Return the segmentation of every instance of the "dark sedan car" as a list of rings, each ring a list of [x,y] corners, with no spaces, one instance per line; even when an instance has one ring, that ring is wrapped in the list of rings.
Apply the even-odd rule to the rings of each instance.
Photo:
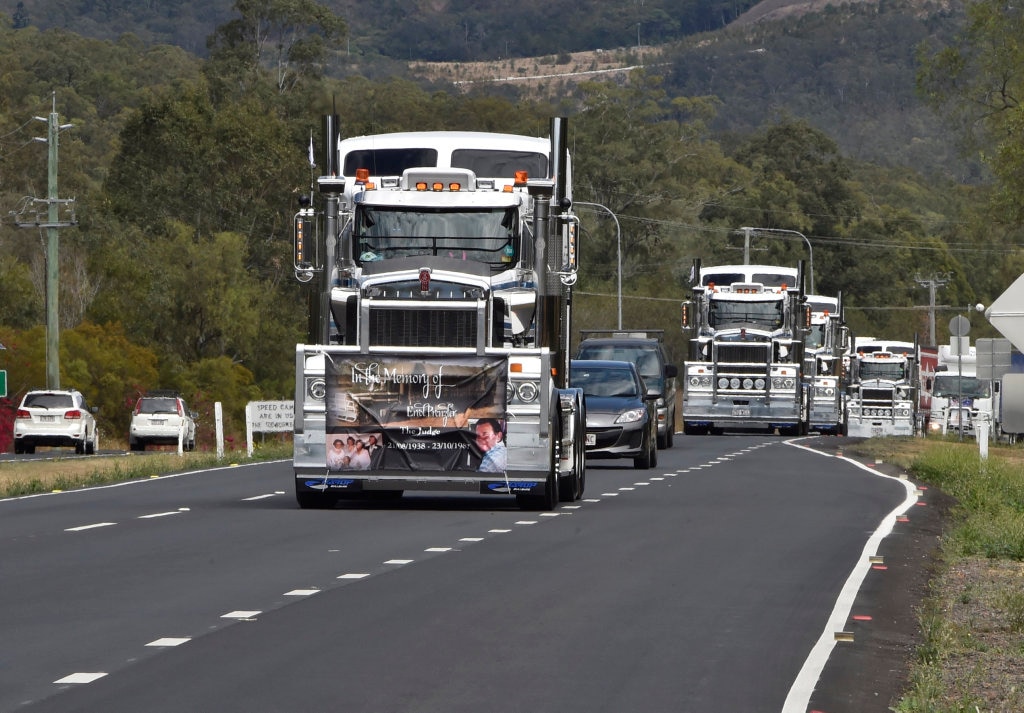
[[[657,423],[656,402],[660,395],[656,388],[649,389],[631,361],[573,360],[571,364],[570,385],[582,389],[585,397],[586,413],[586,453],[588,459],[633,457],[635,468],[646,469],[657,465]]]

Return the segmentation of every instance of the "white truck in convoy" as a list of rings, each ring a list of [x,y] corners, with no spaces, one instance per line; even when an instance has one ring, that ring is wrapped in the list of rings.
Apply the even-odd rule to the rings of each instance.
[[[810,312],[803,302],[801,269],[754,265],[732,265],[703,268],[697,260],[694,264],[694,276],[699,278],[692,291],[692,299],[682,304],[682,329],[690,333],[690,354],[684,366],[682,408],[684,434],[718,433],[727,428],[762,428],[794,435],[807,432],[803,378],[804,333],[810,322]]]
[[[811,312],[810,327],[806,330],[804,340],[804,365],[806,409],[809,430],[838,435],[846,435],[845,407],[845,378],[844,355],[848,348],[849,332],[843,316],[841,296],[807,295],[805,301]]]
[[[965,434],[974,434],[977,420],[983,418],[992,424],[994,415],[991,379],[980,378],[977,373],[977,353],[975,345],[966,347],[959,355],[951,344],[941,344],[938,348],[938,363],[931,387],[931,412],[929,422],[930,430],[945,433],[951,430]]]
[[[857,338],[855,342],[854,352],[850,357],[850,380],[846,402],[847,435],[856,437],[915,436],[918,429],[918,396],[919,382],[917,366],[918,349],[915,343]]]
[[[477,132],[410,132],[340,139],[337,116],[323,119],[322,176],[295,216],[294,267],[297,280],[309,284],[310,341],[295,348],[294,488],[300,507],[331,507],[339,498],[398,497],[405,491],[457,491],[514,496],[521,507],[550,510],[559,502],[581,498],[585,483],[585,405],[581,391],[569,385],[571,290],[577,278],[577,222],[571,208],[571,175],[564,118],[552,119],[550,139]]]

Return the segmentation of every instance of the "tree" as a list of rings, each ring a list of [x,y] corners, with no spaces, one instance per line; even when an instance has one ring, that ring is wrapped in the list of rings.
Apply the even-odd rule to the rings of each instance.
[[[241,17],[219,26],[207,41],[211,61],[208,76],[220,76],[237,83],[235,88],[242,91],[262,83],[261,76],[266,71],[271,71],[277,92],[289,92],[303,77],[318,78],[328,55],[326,42],[343,36],[346,31],[346,22],[325,6],[311,0],[236,0],[234,7]]]
[[[965,150],[977,152],[993,171],[999,182],[995,203],[1007,219],[1017,224],[1024,224],[1024,208],[1019,199],[1024,187],[1024,111],[1021,102],[1024,97],[1024,11],[1021,7],[996,0],[978,0],[967,5],[967,23],[951,45],[937,49],[925,45],[919,51],[918,87],[936,110],[943,112],[959,131]]]

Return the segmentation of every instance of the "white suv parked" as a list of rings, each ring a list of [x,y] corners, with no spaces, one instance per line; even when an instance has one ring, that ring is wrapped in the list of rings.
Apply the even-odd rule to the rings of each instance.
[[[37,446],[73,446],[78,454],[94,454],[98,448],[98,432],[93,409],[88,406],[83,395],[78,390],[30,390],[24,397],[17,411],[14,426],[14,452],[33,454]]]
[[[174,392],[150,392],[138,399],[131,418],[129,433],[129,448],[133,451],[145,450],[146,445],[177,445],[181,434],[182,449],[188,451],[195,449],[196,433],[195,412],[189,411],[183,399]]]

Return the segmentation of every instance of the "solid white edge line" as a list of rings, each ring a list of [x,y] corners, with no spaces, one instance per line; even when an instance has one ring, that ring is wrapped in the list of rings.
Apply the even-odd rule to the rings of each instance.
[[[892,532],[897,518],[911,508],[918,499],[915,493],[917,486],[910,481],[887,475],[844,456],[835,456],[786,440],[786,444],[827,457],[838,458],[854,465],[874,475],[902,483],[907,491],[907,498],[886,516],[864,546],[861,556],[855,565],[841,591],[831,614],[817,642],[812,648],[791,687],[784,704],[781,713],[805,713],[816,685],[836,643],[834,633],[844,628],[857,595],[871,567],[870,557],[877,555],[878,547],[881,541]]]

